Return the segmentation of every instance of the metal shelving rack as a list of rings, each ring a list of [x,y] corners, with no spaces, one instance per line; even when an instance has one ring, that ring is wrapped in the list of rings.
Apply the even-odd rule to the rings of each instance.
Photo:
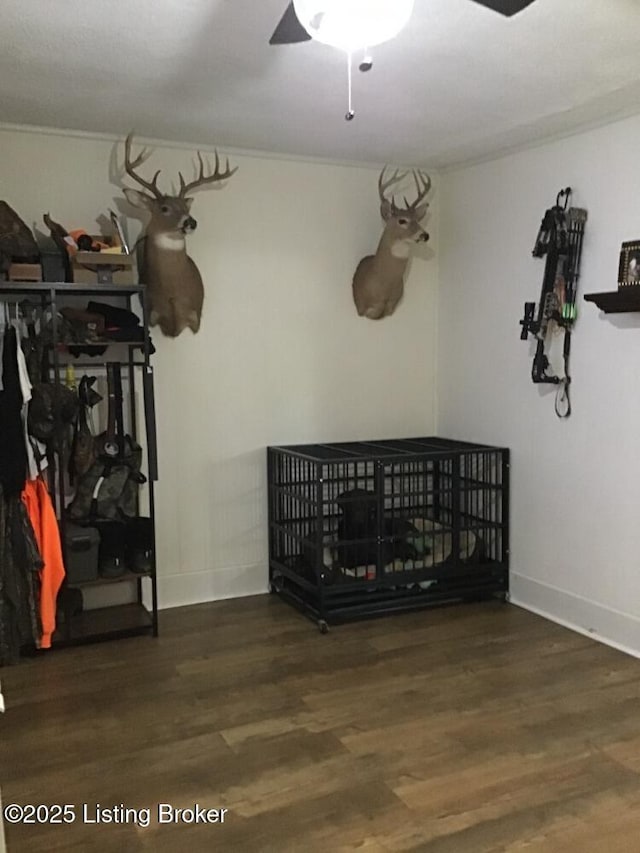
[[[135,440],[138,435],[135,400],[137,375],[141,380],[145,423],[148,503],[155,544],[155,508],[154,485],[158,478],[153,371],[149,333],[147,297],[145,285],[92,284],[59,282],[4,282],[0,283],[0,298],[4,301],[13,296],[23,299],[29,296],[38,301],[40,309],[52,311],[52,346],[51,371],[53,377],[61,381],[61,372],[68,363],[60,359],[58,320],[60,298],[73,296],[90,297],[117,297],[120,302],[124,300],[128,309],[136,313],[132,304],[135,297],[140,299],[144,336],[142,342],[100,341],[94,345],[100,347],[127,349],[126,359],[95,355],[88,360],[73,359],[74,368],[92,369],[105,364],[107,360],[122,362],[128,369],[130,432]],[[116,579],[103,579],[74,583],[67,586],[80,589],[105,585],[112,587],[120,583],[136,584],[136,602],[86,610],[65,620],[63,628],[57,631],[53,639],[53,646],[74,645],[142,634],[158,635],[158,619],[156,551],[154,546],[151,558],[151,571],[145,574],[128,573]],[[55,501],[64,545],[64,532],[67,521],[64,503],[65,460],[58,461],[51,475],[54,479]],[[150,583],[150,608],[144,602],[143,581]]]

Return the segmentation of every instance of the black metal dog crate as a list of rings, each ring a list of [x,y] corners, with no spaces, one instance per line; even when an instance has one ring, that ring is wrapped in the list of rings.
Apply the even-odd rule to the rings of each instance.
[[[446,602],[506,596],[508,590],[509,520],[509,453],[507,449],[432,437],[411,439],[268,447],[268,472],[270,589],[303,610],[326,632],[327,624],[368,615],[415,608]]]

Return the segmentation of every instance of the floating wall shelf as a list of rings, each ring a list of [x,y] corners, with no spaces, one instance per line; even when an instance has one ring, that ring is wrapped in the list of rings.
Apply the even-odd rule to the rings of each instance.
[[[617,291],[587,294],[583,296],[586,301],[595,303],[599,309],[606,313],[617,313],[640,312],[640,286],[630,286],[622,288]]]

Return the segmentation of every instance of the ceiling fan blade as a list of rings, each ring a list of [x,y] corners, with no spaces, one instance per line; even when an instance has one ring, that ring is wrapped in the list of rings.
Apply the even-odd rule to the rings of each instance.
[[[535,0],[473,0],[478,3],[503,15],[508,16],[513,16],[524,9],[531,4]]]
[[[311,37],[301,24],[295,12],[293,2],[290,2],[269,41],[270,45],[293,44],[311,40]]]

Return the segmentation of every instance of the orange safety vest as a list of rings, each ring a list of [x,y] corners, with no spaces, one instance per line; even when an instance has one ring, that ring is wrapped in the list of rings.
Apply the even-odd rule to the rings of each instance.
[[[44,564],[40,572],[41,587],[40,596],[40,614],[43,631],[39,648],[46,649],[51,647],[51,639],[56,626],[55,620],[57,595],[65,575],[59,528],[54,509],[46,485],[42,479],[37,478],[26,482],[22,498],[31,522],[42,560]]]

